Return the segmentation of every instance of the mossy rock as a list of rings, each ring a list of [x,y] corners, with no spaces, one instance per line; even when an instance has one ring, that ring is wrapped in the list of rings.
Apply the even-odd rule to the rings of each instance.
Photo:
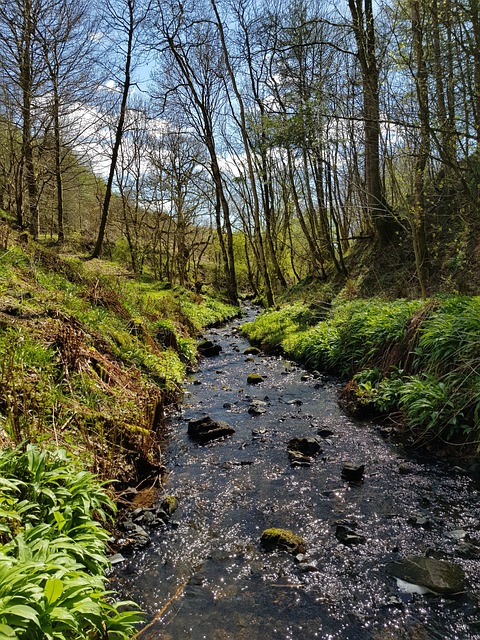
[[[251,385],[261,384],[260,383],[264,381],[263,380],[263,376],[259,374],[255,373],[252,373],[247,376],[247,383]]]
[[[168,496],[163,499],[163,500],[161,504],[161,507],[165,513],[170,516],[176,511],[179,505],[178,499],[174,496]]]
[[[287,529],[275,528],[270,528],[263,531],[261,538],[261,543],[264,548],[268,550],[277,549],[283,549],[295,554],[305,553],[305,543],[302,537]]]
[[[258,355],[262,352],[261,351],[259,348],[255,347],[252,346],[245,349],[243,353],[245,354],[243,355]]]

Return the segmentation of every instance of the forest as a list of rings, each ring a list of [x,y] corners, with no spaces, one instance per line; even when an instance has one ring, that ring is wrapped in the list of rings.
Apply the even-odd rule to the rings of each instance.
[[[219,410],[248,430],[249,441],[229,449],[228,439],[203,448],[186,437],[181,446],[192,468],[205,452],[238,452],[268,441],[271,426],[251,430],[247,421],[275,415],[276,427],[291,438],[285,415],[300,424],[302,407],[327,390],[335,405],[322,427],[317,416],[309,417],[327,451],[341,432],[347,452],[378,450],[378,471],[366,472],[365,487],[399,469],[399,507],[389,485],[372,502],[391,496],[404,515],[371,516],[383,534],[352,562],[382,551],[385,540],[407,530],[411,549],[424,534],[436,546],[439,516],[424,518],[426,499],[409,493],[437,478],[441,516],[458,533],[468,578],[474,584],[480,545],[475,504],[464,477],[479,479],[480,409],[480,8],[477,0],[348,0],[338,3],[315,0],[105,0],[0,0],[0,640],[123,640],[141,636],[142,613],[133,602],[112,597],[107,576],[118,551],[131,555],[155,538],[142,525],[116,518],[117,511],[140,509],[173,537],[185,523],[168,524],[180,501],[169,490],[165,453],[175,414],[192,393],[202,403],[231,392]],[[286,476],[308,468],[318,510],[331,498],[314,484],[328,482],[335,454],[324,454],[324,470],[312,455],[290,450]],[[349,573],[344,554],[331,544],[364,545],[368,538],[347,518],[342,537],[319,546],[343,577]],[[433,622],[438,638],[465,628],[478,625],[479,613],[470,601]],[[423,639],[423,619],[405,617],[392,632],[382,603],[375,609],[384,630],[371,639]],[[233,469],[254,474],[263,458],[232,459],[210,466],[228,509],[231,487],[221,479]],[[300,590],[310,612],[309,589],[320,574],[307,556],[298,564],[309,578],[299,586],[289,565],[272,586]],[[259,393],[233,388],[248,367],[273,369],[288,357],[277,383],[255,370]],[[146,632],[183,594],[189,583],[180,583],[161,609],[148,610]],[[319,545],[294,500],[281,513],[306,531],[306,543]],[[373,559],[373,592],[384,590],[386,553]],[[253,571],[265,561],[250,538],[244,554]],[[223,386],[217,381],[228,369],[227,350],[237,372]],[[270,474],[270,466],[256,482],[245,482],[242,500]],[[282,388],[295,375],[293,398],[284,400]],[[401,614],[416,609],[414,600],[395,606]],[[453,522],[455,495],[466,511]],[[375,431],[357,425],[377,420],[383,441]],[[222,363],[205,366],[211,347]],[[282,596],[286,613],[302,610]],[[338,597],[347,612],[361,608]],[[451,463],[446,472],[436,467],[434,460]],[[134,503],[146,490],[151,503]],[[408,512],[417,499],[423,512]],[[279,463],[269,444],[272,469]],[[196,495],[183,489],[186,503]],[[446,591],[456,593],[463,578]]]
[[[426,296],[438,291],[475,293],[478,252],[478,209],[480,110],[480,31],[477,2],[462,4],[449,1],[373,3],[369,0],[335,4],[302,1],[268,3],[247,1],[186,3],[127,0],[103,3],[44,0],[3,0],[0,22],[1,98],[0,204],[19,228],[53,242],[78,241],[94,257],[107,254],[128,261],[135,273],[149,272],[159,279],[190,286],[219,282],[232,302],[246,289],[270,306],[284,289],[310,276],[322,281],[335,280],[363,293],[355,276],[361,253],[367,266],[380,259],[379,272],[397,272],[396,285],[384,284],[390,296]]]

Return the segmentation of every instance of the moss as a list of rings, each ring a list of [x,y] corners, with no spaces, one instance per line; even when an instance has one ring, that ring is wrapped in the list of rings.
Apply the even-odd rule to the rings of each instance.
[[[247,376],[247,383],[251,385],[255,385],[260,383],[263,382],[263,376],[259,374],[253,373],[252,373]]]
[[[171,495],[164,498],[161,504],[161,508],[170,516],[176,511],[179,505],[178,499],[175,496]]]
[[[280,549],[285,549],[295,554],[305,553],[305,544],[304,539],[300,536],[287,529],[277,528],[270,528],[263,531],[261,538],[261,543],[264,548],[269,549],[279,548]]]
[[[262,352],[261,351],[259,348],[255,347],[249,347],[244,350],[244,355],[258,355]]]

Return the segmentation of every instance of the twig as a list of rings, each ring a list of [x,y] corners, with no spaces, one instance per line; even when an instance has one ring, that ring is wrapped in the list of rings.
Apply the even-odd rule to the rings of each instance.
[[[177,588],[175,592],[161,609],[156,613],[154,617],[149,624],[144,627],[134,636],[134,640],[136,640],[141,637],[145,631],[152,627],[164,614],[173,603],[183,592],[188,583],[189,582],[184,582]]]

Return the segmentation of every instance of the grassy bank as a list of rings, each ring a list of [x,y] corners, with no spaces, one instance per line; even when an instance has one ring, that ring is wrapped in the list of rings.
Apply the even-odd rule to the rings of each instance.
[[[176,399],[187,369],[196,363],[196,337],[206,325],[221,321],[236,314],[237,309],[206,296],[200,296],[181,289],[173,289],[166,283],[134,280],[128,272],[104,261],[84,261],[75,257],[60,258],[36,245],[28,247],[13,244],[0,255],[0,444],[15,446],[25,441],[41,443],[44,447],[63,448],[75,454],[87,468],[105,478],[116,478],[122,481],[135,481],[149,464],[158,463],[157,431],[165,408]]]
[[[272,350],[279,350],[310,368],[340,374],[350,379],[343,394],[358,407],[371,410],[378,415],[396,412],[403,425],[413,430],[419,438],[475,445],[480,438],[480,297],[449,296],[434,298],[426,302],[401,300],[390,302],[374,299],[335,303],[331,306],[314,305],[309,307],[301,304],[287,306],[277,311],[263,313],[255,322],[244,325],[243,331],[252,341]]]
[[[197,338],[205,327],[233,317],[239,310],[207,295],[200,295],[162,283],[136,279],[116,264],[70,256],[60,257],[36,244],[24,245],[13,241],[0,252],[0,640],[85,639],[125,640],[131,636],[140,617],[134,603],[114,603],[105,579],[109,533],[103,528],[115,513],[113,484],[102,485],[101,480],[117,480],[115,487],[139,483],[153,471],[157,478],[161,461],[160,441],[163,411],[176,402],[188,367],[195,366]]]

